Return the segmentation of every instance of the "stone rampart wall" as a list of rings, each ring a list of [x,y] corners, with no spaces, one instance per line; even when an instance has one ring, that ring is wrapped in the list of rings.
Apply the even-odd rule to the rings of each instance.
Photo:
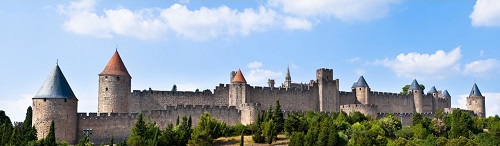
[[[340,91],[339,94],[339,105],[356,104],[356,94],[352,92]]]
[[[160,110],[164,109],[170,105],[228,105],[229,89],[228,85],[221,84],[217,86],[213,94],[210,90],[200,92],[182,91],[174,91],[176,92],[168,91],[146,90],[140,91],[135,89],[131,94],[129,105],[129,112],[138,112],[148,110]]]
[[[108,142],[113,135],[116,141],[122,141],[128,137],[131,129],[136,123],[139,113],[112,113],[108,115],[107,113],[100,113],[99,115],[96,113],[78,113],[78,126],[77,131],[79,139],[83,138],[83,129],[92,129],[92,134],[90,137],[91,141],[96,144],[100,144],[104,142]],[[206,112],[210,113],[214,117],[221,121],[223,121],[229,125],[233,125],[240,122],[241,112],[234,106],[221,106],[199,105],[178,105],[176,106],[167,106],[165,110],[158,110],[144,111],[143,114],[145,118],[152,122],[156,122],[160,128],[165,128],[170,123],[175,124],[177,116],[181,117],[185,115],[187,116],[192,115],[192,124],[197,125],[200,115]]]
[[[287,111],[304,111],[311,110],[318,111],[319,107],[318,90],[316,86],[314,88],[312,87],[308,89],[301,89],[293,88],[289,89],[283,88],[258,87],[250,87],[249,92],[250,90],[250,96],[246,100],[247,103],[260,103],[263,110],[264,109],[268,109],[271,105],[275,106],[276,100],[279,100],[282,110]]]
[[[380,92],[374,92],[376,91],[369,93],[370,102],[378,107],[378,112],[383,113],[409,113],[414,111],[414,101],[413,96],[409,95],[405,95],[396,93]]]

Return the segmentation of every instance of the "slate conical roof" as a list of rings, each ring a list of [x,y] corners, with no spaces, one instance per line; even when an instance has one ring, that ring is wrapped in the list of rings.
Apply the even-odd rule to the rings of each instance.
[[[291,78],[289,67],[287,67],[287,72],[285,78],[288,78],[286,79]]]
[[[360,77],[356,83],[355,87],[369,87],[369,86],[363,76],[360,76]]]
[[[240,69],[239,69],[234,77],[232,81],[234,83],[247,83]]]
[[[130,75],[127,70],[118,52],[116,50],[115,52],[110,60],[106,66],[102,73],[98,74],[101,75],[116,75],[129,76],[130,78]]]
[[[482,95],[478,87],[477,88],[477,84],[475,83],[472,88],[470,95],[471,96],[482,96]]]
[[[442,96],[444,97],[442,98],[451,98],[451,97],[447,90],[444,91]]]
[[[72,99],[76,99],[76,97],[70,86],[58,65],[56,65],[47,78],[37,93],[33,98],[35,99],[42,98],[61,98]]]
[[[430,93],[438,93],[438,92],[435,87],[436,86],[432,86],[432,88],[427,92]]]
[[[354,82],[351,88],[355,88],[357,84],[357,82]]]
[[[408,90],[422,90],[422,89],[416,79],[414,79]]]

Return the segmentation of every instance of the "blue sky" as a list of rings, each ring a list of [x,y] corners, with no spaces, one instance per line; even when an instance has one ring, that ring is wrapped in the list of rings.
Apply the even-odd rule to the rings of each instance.
[[[97,112],[97,100],[98,74],[102,71],[117,47],[132,77],[132,89],[139,90],[150,88],[154,90],[170,90],[173,84],[177,84],[179,90],[212,89],[220,83],[229,83],[229,72],[241,68],[250,85],[265,86],[268,78],[275,79],[277,83],[283,83],[286,67],[290,67],[293,82],[307,82],[315,78],[315,70],[319,68],[330,68],[334,70],[334,77],[340,79],[340,89],[347,92],[360,75],[364,75],[372,91],[400,92],[402,86],[409,84],[415,78],[428,89],[434,85],[439,90],[448,90],[452,96],[452,107],[465,108],[465,99],[475,81],[486,98],[487,115],[500,114],[500,91],[498,87],[500,71],[500,2],[492,0],[462,1],[415,1],[393,0],[356,1],[346,0],[293,0],[205,1],[198,0],[164,1],[150,0],[138,2],[134,1],[105,1],[83,0],[66,2],[60,1],[9,1],[0,3],[0,67],[0,109],[5,110],[14,121],[22,121],[27,107],[58,59],[61,68],[79,100],[79,112]]]

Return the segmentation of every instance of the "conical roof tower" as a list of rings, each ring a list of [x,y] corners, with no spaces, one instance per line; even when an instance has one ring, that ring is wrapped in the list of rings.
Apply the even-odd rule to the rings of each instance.
[[[435,86],[431,86],[433,87],[427,92],[430,93],[438,93],[437,88],[436,90]]]
[[[356,82],[354,86],[357,87],[369,87],[369,86],[363,76],[360,76],[360,77],[357,82]]]
[[[482,95],[476,83],[475,83],[472,88],[470,95],[471,96],[480,96],[478,97],[482,96]]]
[[[240,69],[239,69],[235,75],[232,81],[234,83],[247,83]]]
[[[422,90],[422,89],[416,79],[415,78],[409,88],[409,90]]]
[[[112,57],[109,61],[105,68],[99,75],[118,75],[131,77],[126,68],[117,50],[116,50]]]
[[[33,98],[35,99],[40,98],[60,98],[73,99],[77,99],[69,84],[66,79],[59,66],[56,63],[56,65],[46,79],[37,93]]]

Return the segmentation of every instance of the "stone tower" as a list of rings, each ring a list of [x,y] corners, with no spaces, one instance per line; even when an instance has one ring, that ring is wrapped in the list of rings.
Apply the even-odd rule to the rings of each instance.
[[[486,116],[485,107],[485,96],[482,95],[476,83],[475,83],[472,88],[470,95],[467,98],[467,109],[470,110],[474,111],[474,113],[481,117],[485,117]]]
[[[451,107],[451,97],[448,91],[446,89],[443,93],[443,94],[442,98],[446,99],[446,105],[447,103],[446,107]]]
[[[363,76],[360,76],[360,77],[357,82],[353,85],[356,95],[357,103],[362,104],[371,104],[369,98],[369,94],[370,90],[369,86]]]
[[[248,97],[249,91],[247,91],[247,83],[240,69],[239,69],[234,76],[231,82],[229,92],[229,105],[231,106],[235,106],[239,108],[240,108],[241,104],[246,103],[246,98]]]
[[[39,140],[46,137],[49,132],[52,120],[54,121],[56,141],[66,141],[72,144],[76,143],[77,127],[77,106],[78,100],[58,65],[56,65],[47,78],[37,93],[33,98],[33,115],[32,122],[37,130],[37,136]]]
[[[432,112],[433,112],[437,111],[435,110],[438,109],[439,105],[438,106],[439,100],[438,102],[439,98],[439,97],[437,89],[436,90],[435,86],[432,86],[430,90],[426,93],[432,95],[433,99],[432,100]]]
[[[99,74],[98,109],[98,113],[125,113],[129,111],[128,106],[129,97],[131,93],[131,77],[126,68],[118,52],[116,50],[115,52],[106,66],[102,73]]]
[[[333,77],[333,71],[334,70],[330,69],[321,68],[316,71],[316,76],[318,85],[319,101],[319,111],[336,112],[340,110],[339,99],[339,80],[334,80]]]
[[[292,84],[290,72],[289,68],[287,68],[287,72],[285,78],[284,84],[284,88],[291,88],[291,84]]]
[[[416,79],[414,79],[408,90],[408,94],[413,94],[414,100],[415,111],[418,113],[422,113],[424,112],[423,109],[424,104],[423,101],[423,91]]]

